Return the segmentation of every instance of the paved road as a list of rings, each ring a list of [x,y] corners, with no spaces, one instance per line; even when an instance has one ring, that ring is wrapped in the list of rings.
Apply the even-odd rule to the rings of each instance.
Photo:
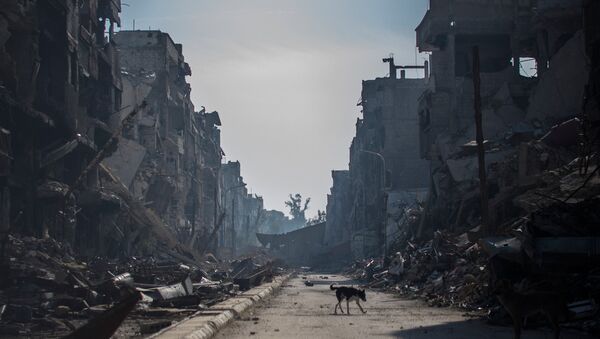
[[[368,338],[372,337],[391,338],[408,338],[412,339],[431,338],[437,339],[464,338],[468,339],[481,338],[489,339],[502,338],[512,338],[512,328],[490,326],[479,320],[465,317],[462,312],[445,308],[431,308],[418,301],[400,299],[389,294],[367,291],[367,302],[362,304],[368,314],[361,314],[356,305],[350,305],[352,315],[333,315],[336,299],[334,293],[329,290],[329,283],[334,282],[350,284],[344,277],[329,275],[327,280],[320,279],[318,274],[307,277],[316,284],[312,287],[306,287],[300,277],[292,279],[278,294],[264,304],[258,306],[241,319],[236,321],[219,333],[216,338],[308,338],[312,339],[323,338]],[[550,330],[527,330],[522,334],[522,339],[554,338]],[[580,334],[563,330],[561,339],[592,338]]]

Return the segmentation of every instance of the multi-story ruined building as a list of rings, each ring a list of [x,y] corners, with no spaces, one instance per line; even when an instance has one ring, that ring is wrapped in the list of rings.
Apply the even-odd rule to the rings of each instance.
[[[191,69],[184,59],[181,44],[176,44],[167,33],[156,31],[122,31],[114,35],[119,47],[123,81],[123,104],[125,108],[121,114],[125,117],[130,110],[144,102],[148,105],[143,112],[137,115],[131,127],[125,131],[117,152],[106,162],[132,193],[158,214],[178,235],[182,242],[192,245],[208,237],[216,222],[218,213],[219,181],[219,171],[222,154],[220,146],[220,120],[217,112],[207,113],[203,109],[197,113],[190,98],[191,88],[185,77],[191,75]]]
[[[519,142],[530,139],[553,125],[579,115],[584,87],[588,74],[581,30],[582,2],[566,0],[475,1],[457,0],[431,0],[428,11],[416,29],[417,45],[420,51],[430,53],[432,85],[420,99],[419,106],[421,155],[431,161],[432,185],[428,215],[437,216],[427,222],[436,227],[451,227],[465,223],[476,224],[479,213],[478,196],[465,194],[478,184],[477,159],[474,149],[475,131],[473,69],[473,46],[479,48],[482,108],[482,131],[487,144],[485,157],[488,170],[503,162]],[[501,206],[510,205],[508,190],[512,190],[511,183],[492,176],[489,182],[491,193],[490,209],[494,211],[507,210]],[[526,174],[527,150],[523,145],[518,170]],[[521,180],[520,185],[525,185],[528,180]]]
[[[332,178],[332,186],[327,197],[326,216],[327,216],[324,240],[324,244],[328,246],[345,242],[350,241],[350,231],[351,221],[350,214],[353,204],[352,184],[349,171],[347,170],[331,170]]]
[[[77,0],[57,1],[3,1],[0,7],[0,131],[0,187],[2,206],[2,228],[40,236],[49,235],[68,242],[89,255],[103,248],[103,240],[113,227],[104,224],[104,217],[119,208],[119,201],[104,193],[100,184],[97,166],[86,171],[87,165],[106,144],[120,121],[111,119],[121,107],[120,94],[122,89],[119,62],[113,34],[114,27],[119,24],[120,0],[81,1]]]
[[[429,159],[435,159],[436,152],[443,152],[431,147],[441,135],[455,136],[454,134],[468,135],[469,140],[474,139],[472,66],[472,46],[479,45],[481,62],[482,92],[484,96],[495,96],[504,85],[502,90],[515,100],[510,104],[520,111],[494,112],[500,117],[488,124],[489,129],[487,135],[494,132],[498,133],[498,128],[492,130],[501,119],[515,119],[514,115],[521,113],[519,107],[527,98],[527,84],[520,80],[520,62],[511,64],[511,60],[535,56],[528,43],[535,40],[535,35],[530,31],[532,15],[530,1],[488,1],[430,0],[430,8],[417,28],[417,45],[420,51],[430,53],[431,73],[434,85],[421,99],[421,138],[422,154]]]
[[[222,202],[224,217],[223,225],[221,226],[218,243],[220,252],[225,255],[238,255],[249,246],[254,246],[258,245],[256,234],[264,217],[263,201],[262,197],[248,193],[248,190],[241,174],[241,167],[239,161],[232,162],[230,161],[222,165],[221,175],[222,185]]]
[[[158,248],[187,252],[180,243],[202,251],[216,249],[215,230],[235,229],[235,243],[241,247],[256,244],[255,234],[262,216],[270,220],[270,213],[263,213],[262,200],[244,190],[222,198],[223,178],[220,172],[223,153],[220,146],[220,118],[218,112],[196,111],[190,97],[191,89],[185,78],[192,73],[184,59],[181,45],[174,43],[168,34],[158,31],[115,31],[122,3],[117,0],[54,0],[50,1],[3,1],[0,7],[0,166],[0,232],[3,237],[10,231],[40,236],[48,236],[70,243],[80,254],[117,256],[138,253],[147,254]],[[221,227],[220,223],[229,223],[231,215],[224,221],[222,208],[231,200],[236,202],[233,228]],[[172,232],[164,231],[165,224]]]
[[[578,54],[571,50],[570,61],[564,55],[552,60],[570,40],[572,45],[578,44],[577,32],[581,29],[582,2],[578,0],[539,0],[499,1],[431,0],[429,9],[416,30],[417,44],[420,51],[430,53],[431,69],[434,85],[421,100],[421,151],[423,156],[432,159],[445,151],[434,145],[441,138],[460,138],[467,141],[474,139],[473,114],[472,47],[479,46],[482,98],[492,100],[484,109],[484,130],[486,137],[495,137],[525,118],[529,120],[537,119],[551,126],[557,119],[545,121],[545,117],[563,117],[578,109],[575,105],[581,97],[581,89],[576,79],[584,79],[586,71],[582,53]],[[546,82],[551,79],[556,92],[549,98],[532,95],[532,89]],[[567,67],[563,67],[563,61],[568,62]],[[555,74],[562,69],[563,74]],[[552,75],[544,75],[550,70]]]
[[[392,220],[388,220],[387,206],[403,206],[422,198],[427,190],[429,166],[427,161],[420,158],[418,150],[418,100],[429,85],[429,78],[426,70],[423,78],[406,79],[404,68],[427,68],[427,66],[395,66],[393,58],[383,60],[390,63],[390,73],[389,77],[363,81],[362,97],[363,119],[358,119],[356,126],[356,135],[351,144],[349,171],[332,171],[334,183],[328,202],[328,216],[325,242],[330,243],[345,241],[351,241],[355,257],[363,257],[380,254],[387,248],[388,233],[398,233],[398,227]],[[398,68],[402,69],[399,79],[396,72]]]

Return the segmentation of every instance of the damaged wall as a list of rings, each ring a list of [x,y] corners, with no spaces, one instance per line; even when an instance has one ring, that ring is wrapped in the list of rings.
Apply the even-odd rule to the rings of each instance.
[[[185,77],[191,75],[191,70],[184,58],[181,45],[175,43],[167,33],[150,31],[121,31],[114,36],[119,47],[123,85],[123,104],[130,107],[122,111],[121,117],[125,117],[132,108],[146,101],[149,108],[136,116],[134,124],[123,133],[126,140],[115,154],[104,162],[130,190],[149,207],[159,214],[178,236],[180,241],[193,247],[207,240],[216,223],[218,213],[219,181],[218,176],[222,154],[220,146],[220,120],[217,112],[206,113],[204,109],[197,113],[190,98],[191,88]],[[123,162],[124,157],[131,161]],[[137,161],[141,155],[143,160]]]
[[[112,0],[76,1],[4,1],[0,10],[0,99],[3,103],[0,116],[0,184],[3,230],[42,237],[51,237],[68,243],[82,255],[99,255],[118,256],[142,252],[147,253],[157,246],[173,248],[176,244],[174,233],[183,244],[194,246],[214,229],[219,211],[219,170],[223,153],[220,147],[220,120],[217,112],[196,111],[189,97],[191,88],[184,78],[192,73],[183,57],[181,45],[175,44],[167,34],[157,31],[113,32],[119,23],[120,1]],[[146,217],[135,218],[131,215],[148,213]],[[128,203],[136,198],[142,205]],[[172,231],[161,229],[167,225]]]
[[[263,206],[263,201],[262,197],[248,193],[248,190],[241,174],[241,167],[239,161],[229,162],[222,165],[221,177],[222,183],[222,204],[224,212],[224,222],[219,235],[219,251],[224,254],[232,255],[234,256],[243,252],[249,248],[258,245],[258,241],[256,235],[263,220],[265,212]]]
[[[545,130],[580,113],[584,87],[588,72],[585,60],[580,22],[573,21],[581,14],[581,4],[567,1],[540,1],[540,7],[529,1],[495,3],[484,8],[483,3],[460,1],[450,8],[445,1],[431,1],[431,6],[416,30],[419,51],[430,52],[431,70],[434,85],[422,98],[419,105],[421,156],[431,160],[431,175],[434,195],[430,196],[427,226],[435,228],[450,228],[467,222],[474,226],[478,223],[479,215],[477,185],[477,157],[475,153],[475,127],[473,116],[472,46],[479,45],[481,65],[482,128],[486,143],[486,165],[489,175],[496,176],[499,168],[507,168],[506,160],[515,156],[516,147],[522,142],[542,137]],[[489,181],[492,208],[504,205],[509,185],[506,179],[492,177]],[[535,70],[525,69],[524,60],[531,60],[536,66]]]
[[[332,171],[333,185],[328,199],[327,212],[326,243],[331,246],[344,242],[350,242],[354,257],[359,258],[371,256],[386,250],[387,220],[386,203],[389,192],[419,191],[426,190],[429,185],[429,162],[420,158],[419,150],[413,146],[419,143],[418,100],[426,89],[430,86],[427,63],[423,66],[395,66],[393,58],[383,59],[390,65],[390,76],[362,82],[361,100],[363,119],[358,119],[356,125],[356,135],[351,143],[349,171]],[[406,79],[404,68],[420,68],[424,70],[424,78]],[[397,69],[401,69],[400,78],[397,78]]]
[[[118,210],[111,199],[86,199],[90,196],[109,196],[103,192],[97,168],[84,170],[101,148],[110,155],[111,150],[105,147],[116,127],[109,118],[121,107],[120,94],[122,89],[119,62],[113,35],[114,26],[119,24],[120,1],[76,1],[3,1],[0,7],[0,70],[2,85],[0,89],[1,104],[0,126],[11,132],[10,148],[3,147],[3,155],[11,161],[10,173],[3,171],[5,175],[2,186],[3,197],[10,197],[10,211],[8,217],[10,230],[38,236],[51,236],[69,243],[86,254],[101,253],[101,237],[113,231],[112,219]]]

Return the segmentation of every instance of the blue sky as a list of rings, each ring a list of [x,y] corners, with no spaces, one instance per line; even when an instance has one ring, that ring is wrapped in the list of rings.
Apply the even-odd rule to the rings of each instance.
[[[192,86],[192,98],[196,106],[219,111],[222,122],[222,144],[227,160],[240,160],[244,177],[251,192],[264,196],[266,208],[285,210],[284,201],[289,193],[300,193],[313,199],[307,215],[315,215],[318,209],[324,210],[331,182],[331,169],[347,169],[349,147],[360,112],[356,104],[360,96],[361,81],[386,76],[388,67],[380,60],[393,52],[398,64],[423,63],[425,55],[416,55],[414,29],[424,15],[428,5],[426,0],[124,0],[121,29],[132,29],[134,19],[137,29],[157,29],[169,33],[175,42],[182,43],[186,61],[192,66],[192,76],[187,78]]]

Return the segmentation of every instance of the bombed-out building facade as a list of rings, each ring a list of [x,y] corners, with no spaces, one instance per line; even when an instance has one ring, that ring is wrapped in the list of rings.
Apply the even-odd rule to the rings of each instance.
[[[201,265],[217,266],[218,261],[202,262],[201,255],[225,257],[233,254],[231,249],[255,246],[257,241],[251,239],[263,217],[262,198],[248,193],[247,189],[230,189],[233,181],[242,182],[239,165],[222,164],[223,154],[220,138],[221,119],[218,112],[195,106],[191,98],[191,87],[186,78],[191,75],[191,67],[185,62],[183,46],[174,42],[169,34],[156,30],[120,30],[121,0],[0,1],[0,232],[1,254],[0,295],[2,334],[47,336],[49,332],[65,335],[74,329],[60,324],[36,328],[33,324],[58,308],[77,310],[96,305],[122,301],[117,293],[121,279],[130,287],[133,280],[166,284],[196,272]],[[216,290],[216,303],[232,287],[231,283]],[[65,297],[80,306],[64,306]],[[186,297],[194,294],[184,280]],[[16,300],[26,290],[28,300]],[[153,300],[169,298],[159,294]]]
[[[474,98],[472,46],[478,46],[480,62],[482,131],[487,144],[485,160],[490,172],[489,182],[495,192],[490,198],[490,211],[510,213],[502,207],[512,195],[506,191],[514,188],[513,182],[505,182],[493,172],[508,164],[506,160],[520,148],[519,169],[521,186],[527,185],[530,170],[526,168],[528,147],[525,142],[542,135],[554,125],[580,116],[585,85],[588,80],[588,66],[581,21],[583,8],[581,1],[531,1],[505,2],[431,1],[430,8],[416,30],[419,51],[430,53],[433,82],[434,86],[426,91],[419,103],[421,154],[432,162],[432,208],[440,210],[441,219],[434,222],[449,226],[462,223],[479,207],[464,209],[479,198],[465,193],[478,184],[477,157],[474,143],[476,132],[473,117]]]
[[[99,167],[87,167],[100,151],[107,155],[112,151],[111,136],[121,123],[112,119],[112,114],[121,107],[121,82],[119,60],[114,39],[113,28],[119,24],[120,1],[8,1],[2,3],[0,36],[2,83],[0,89],[2,96],[0,123],[2,127],[2,229],[4,239],[9,231],[18,230],[30,235],[54,237],[82,250],[101,247],[100,236],[104,235],[103,222],[97,214],[110,215],[119,208],[119,201],[103,191]]]
[[[326,242],[334,245],[348,240],[354,256],[361,258],[375,255],[386,250],[393,236],[397,236],[396,220],[387,213],[388,210],[402,210],[415,202],[423,199],[427,192],[429,167],[427,160],[421,159],[416,145],[419,139],[418,100],[430,84],[428,72],[424,71],[427,65],[396,66],[392,57],[383,60],[389,64],[389,77],[363,81],[360,105],[363,118],[356,121],[356,135],[353,139],[350,149],[349,170],[332,172],[333,186],[328,200]],[[406,79],[406,69],[421,69],[422,78]]]
[[[223,223],[218,239],[220,249],[232,256],[245,252],[247,248],[259,245],[255,235],[258,231],[264,219],[265,210],[264,210],[262,197],[249,193],[247,186],[241,174],[241,165],[239,161],[232,162],[230,161],[222,165],[221,177],[223,192],[221,205],[225,211]]]
[[[192,71],[184,59],[182,45],[174,43],[169,34],[158,31],[114,31],[119,24],[120,1],[102,1],[26,1],[3,7],[3,71],[2,96],[4,101],[2,118],[3,154],[3,227],[20,230],[28,234],[53,237],[91,254],[100,254],[108,251],[103,240],[113,238],[114,252],[127,237],[127,230],[120,229],[117,221],[126,204],[104,184],[105,177],[126,188],[130,197],[157,215],[179,241],[191,247],[205,245],[223,210],[221,163],[223,152],[220,146],[219,113],[196,108],[190,99],[191,88],[186,79]]]
[[[589,135],[594,129],[594,119],[581,117],[587,113],[582,106],[589,96],[585,94],[590,77],[590,52],[585,45],[590,43],[591,25],[585,26],[584,14],[593,6],[580,1],[492,1],[430,0],[428,9],[416,30],[416,46],[429,57],[424,65],[396,66],[393,57],[383,59],[390,67],[388,77],[364,81],[360,104],[363,116],[357,120],[355,137],[350,148],[349,170],[332,171],[333,185],[328,200],[328,220],[324,243],[348,242],[354,258],[365,258],[384,253],[410,239],[429,237],[441,229],[454,231],[462,227],[474,228],[481,223],[480,184],[474,112],[475,102],[473,46],[478,48],[478,94],[481,110],[481,131],[483,135],[490,228],[497,228],[510,217],[528,214],[513,198],[533,186],[541,173],[567,164],[555,154],[569,150],[574,160],[581,149],[576,129],[584,126]],[[560,133],[570,129],[572,135],[563,139],[552,134],[560,125]],[[419,71],[417,78],[407,79],[405,74],[414,74],[414,68]],[[588,151],[593,148],[588,134]]]
[[[598,208],[598,46],[598,2],[591,1],[430,0],[428,9],[415,31],[417,49],[429,59],[424,65],[396,66],[392,57],[383,59],[390,65],[389,77],[364,81],[361,98],[362,116],[356,122],[356,134],[350,147],[349,169],[332,171],[333,184],[328,198],[327,219],[323,242],[327,247],[313,258],[353,258],[356,277],[369,281],[370,286],[387,287],[405,295],[425,295],[431,304],[466,308],[489,307],[490,290],[502,281],[509,281],[518,290],[536,293],[545,286],[572,302],[569,307],[578,320],[587,317],[573,306],[594,303],[598,294],[593,271],[599,267],[597,216],[591,211]],[[497,321],[506,313],[491,314],[492,321]],[[405,79],[418,68],[419,76]],[[576,276],[583,277],[578,281],[569,280]]]
[[[190,98],[191,88],[185,77],[191,75],[191,68],[184,58],[181,44],[176,44],[167,33],[156,31],[120,31],[115,37],[119,47],[123,85],[122,101],[124,106],[121,116],[127,116],[131,110],[145,102],[147,108],[137,116],[129,128],[124,131],[118,151],[105,162],[130,190],[134,196],[163,218],[177,235],[178,239],[193,248],[207,240],[219,214],[219,172],[223,152],[220,146],[220,118],[218,112],[207,112],[204,108],[196,110]]]

